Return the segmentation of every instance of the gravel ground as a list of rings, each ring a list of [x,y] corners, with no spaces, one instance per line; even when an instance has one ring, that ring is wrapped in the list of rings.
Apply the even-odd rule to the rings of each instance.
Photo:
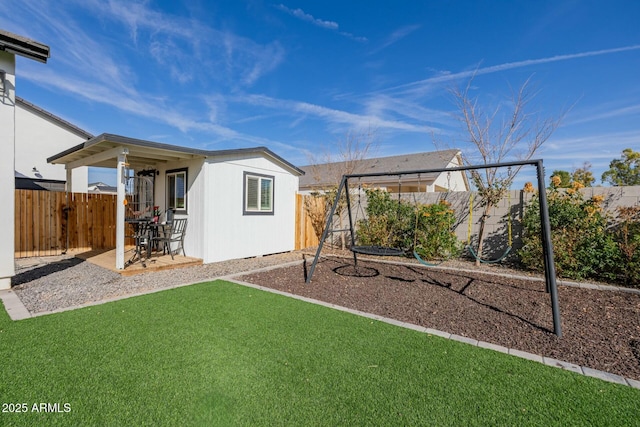
[[[268,267],[302,259],[301,252],[291,252],[256,258],[233,260],[192,267],[139,274],[127,277],[123,277],[116,273],[75,257],[67,256],[20,260],[17,264],[16,275],[13,279],[13,290],[31,313],[47,312],[147,291],[173,287],[177,285],[209,280],[222,276]]]

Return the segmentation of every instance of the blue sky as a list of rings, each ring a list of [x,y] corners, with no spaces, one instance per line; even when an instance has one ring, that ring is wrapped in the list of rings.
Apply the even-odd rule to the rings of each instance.
[[[373,129],[379,144],[376,154],[382,156],[434,150],[434,139],[473,155],[456,115],[449,89],[465,85],[474,72],[472,91],[488,109],[507,103],[511,91],[530,77],[538,94],[530,112],[553,118],[572,105],[562,124],[536,157],[543,158],[548,171],[556,169],[572,170],[589,161],[597,180],[613,158],[618,158],[624,148],[640,148],[640,1],[544,1],[324,1],[320,2],[243,0],[197,1],[2,0],[0,27],[51,46],[51,58],[46,65],[18,58],[17,95],[96,135],[105,132],[165,143],[212,150],[265,145],[297,166],[309,163],[309,156],[331,150],[347,133]],[[109,181],[112,177],[93,172],[89,179]]]

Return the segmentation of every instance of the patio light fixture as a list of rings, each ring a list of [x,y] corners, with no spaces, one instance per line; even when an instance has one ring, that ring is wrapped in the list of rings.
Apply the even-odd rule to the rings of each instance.
[[[0,70],[0,81],[1,87],[0,92],[5,92],[5,85],[6,71],[2,70]]]

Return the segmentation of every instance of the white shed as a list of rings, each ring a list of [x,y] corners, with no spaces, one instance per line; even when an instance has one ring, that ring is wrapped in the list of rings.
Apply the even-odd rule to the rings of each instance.
[[[116,268],[124,269],[125,170],[129,169],[153,182],[153,203],[162,213],[174,208],[176,218],[187,218],[188,222],[183,248],[188,256],[202,259],[204,263],[293,251],[295,243],[295,202],[299,176],[305,173],[265,147],[209,151],[147,141],[109,134],[103,134],[47,159],[52,164],[65,164],[68,172],[76,167],[91,166],[118,168],[118,202]]]

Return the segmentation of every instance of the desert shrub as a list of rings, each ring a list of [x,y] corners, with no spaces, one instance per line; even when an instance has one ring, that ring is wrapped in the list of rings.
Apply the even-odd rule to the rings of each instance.
[[[600,195],[586,200],[579,191],[580,185],[575,183],[572,188],[561,190],[552,185],[548,192],[548,203],[552,240],[556,270],[559,276],[579,280],[587,278],[615,280],[620,259],[620,251],[613,234],[607,231],[607,227],[610,219],[603,211],[601,205],[603,200]],[[534,198],[527,206],[523,218],[523,246],[518,253],[520,260],[525,267],[538,271],[544,270],[538,198]]]
[[[635,206],[631,207],[619,207],[617,210],[617,216],[618,222],[615,227],[615,235],[617,244],[620,251],[619,277],[624,284],[630,286],[640,287],[640,206]]]
[[[388,247],[395,247],[405,249],[406,234],[408,226],[408,219],[411,215],[412,209],[406,202],[402,201],[393,200],[388,192],[377,189],[365,189],[367,199],[366,214],[366,218],[358,221],[357,228],[357,240],[360,245],[376,245]]]
[[[460,253],[462,245],[457,238],[453,229],[456,220],[455,213],[451,208],[449,203],[443,200],[438,203],[420,205],[416,208],[414,213],[415,217],[414,223],[415,239],[416,244],[413,249],[424,259],[433,259],[455,257]],[[411,246],[414,243],[412,239]]]
[[[461,245],[452,231],[452,227],[455,222],[455,213],[445,201],[435,204],[422,204],[416,205],[403,201],[394,200],[388,192],[380,190],[365,190],[367,197],[366,218],[357,222],[357,237],[359,245],[375,245],[400,248],[406,251],[409,256],[414,249],[426,260],[458,255]]]

